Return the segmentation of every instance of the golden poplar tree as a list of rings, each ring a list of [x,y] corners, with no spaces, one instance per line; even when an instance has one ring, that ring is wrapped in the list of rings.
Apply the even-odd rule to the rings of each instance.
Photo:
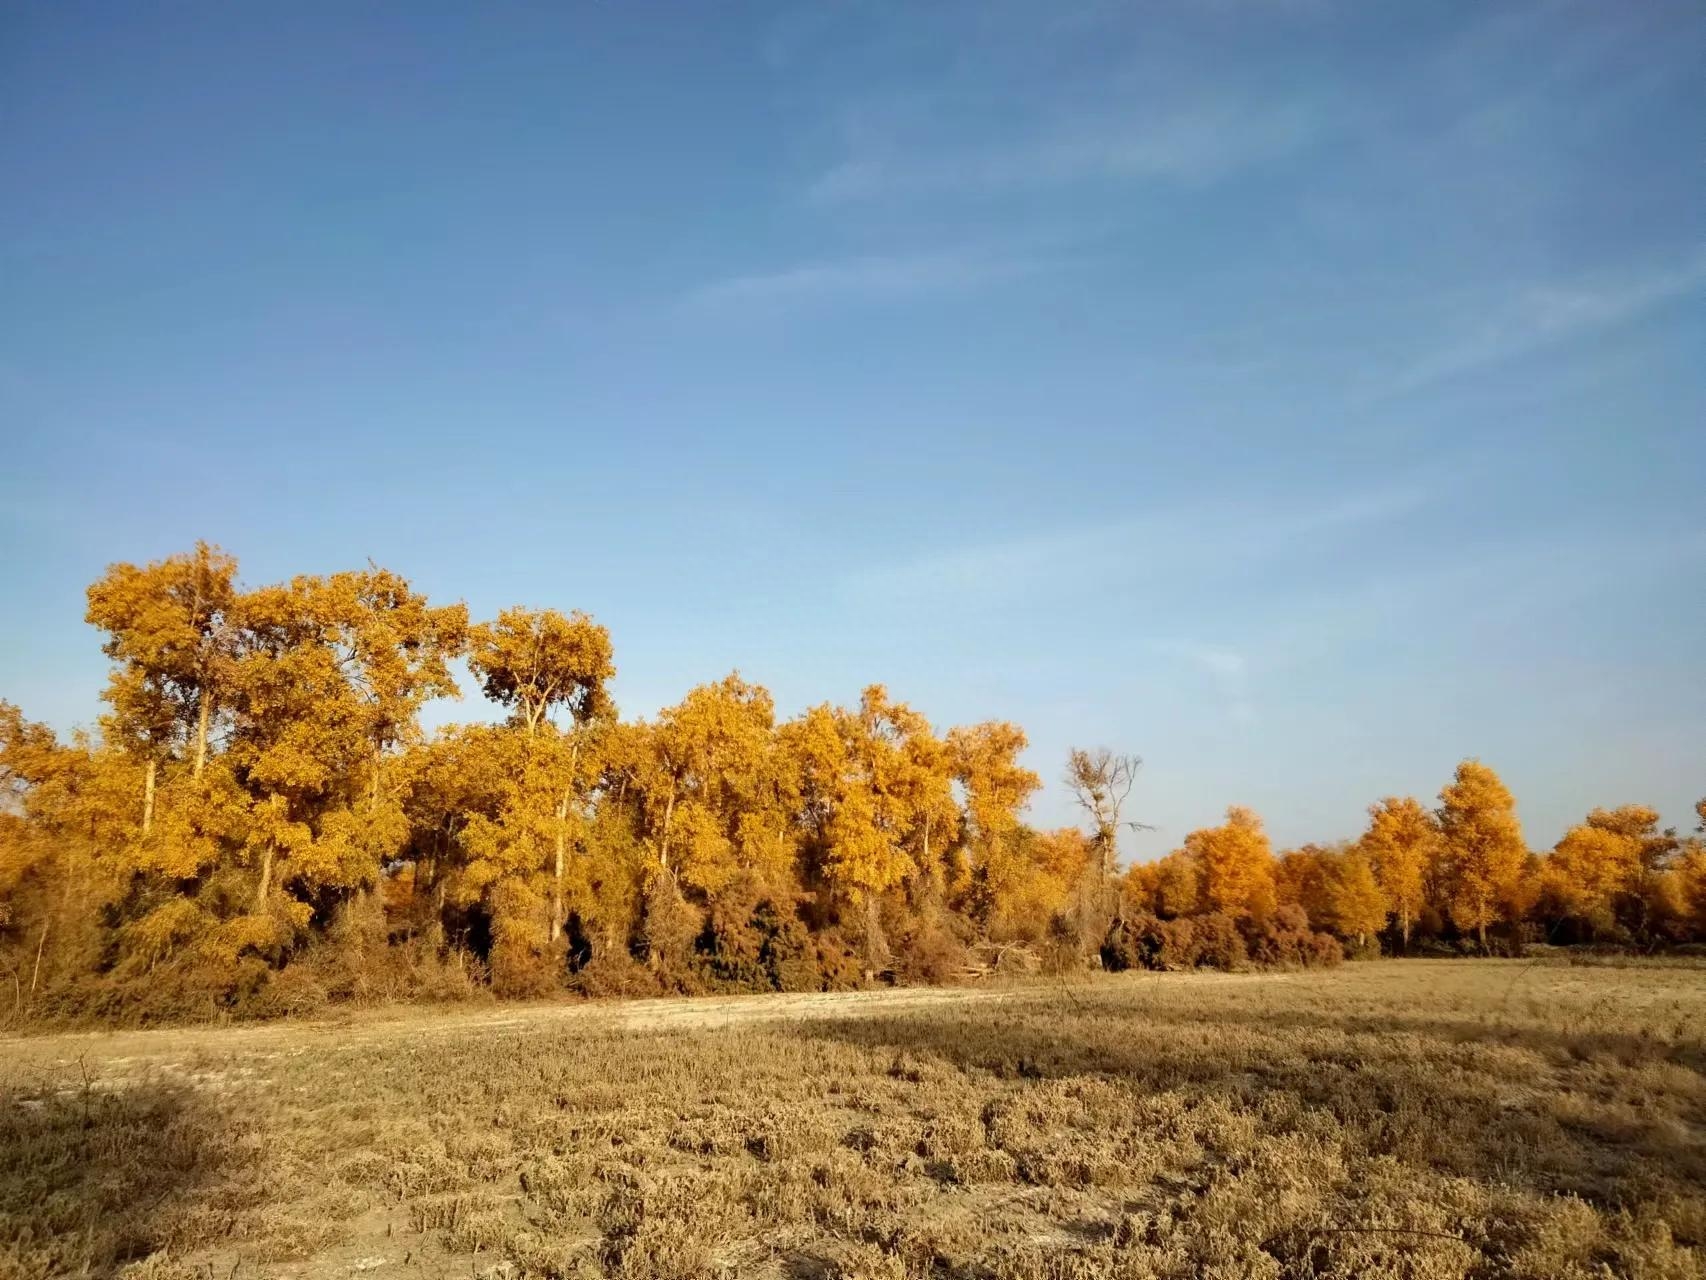
[[[1285,851],[1275,862],[1276,899],[1279,905],[1298,907],[1317,927],[1328,927],[1330,914],[1328,875],[1334,851],[1315,844],[1307,844],[1297,849]]]
[[[141,566],[116,563],[88,591],[86,620],[107,634],[103,650],[115,663],[105,696],[112,708],[106,726],[109,741],[134,752],[144,762],[141,832],[147,837],[153,825],[158,776],[162,766],[176,755],[187,754],[198,778],[207,760],[210,726],[225,695],[232,668],[233,631],[226,618],[235,598],[236,560],[203,542],[191,552]]]
[[[800,787],[799,808],[805,839],[832,894],[849,906],[861,908],[868,966],[877,967],[886,948],[879,921],[880,896],[920,873],[934,871],[934,863],[958,836],[959,811],[954,799],[951,757],[922,714],[891,700],[881,685],[866,688],[857,711],[819,705],[785,726],[781,737],[796,769]]]
[[[1484,949],[1488,927],[1513,918],[1520,906],[1523,878],[1528,855],[1511,793],[1493,769],[1472,758],[1459,764],[1453,782],[1441,791],[1438,815],[1444,850],[1444,885],[1450,917],[1460,930],[1473,930]]]
[[[794,855],[788,819],[793,782],[786,775],[774,747],[774,704],[768,691],[733,674],[720,681],[692,689],[680,704],[662,711],[646,738],[647,758],[640,774],[645,827],[662,871],[704,893],[715,894],[742,872],[776,883],[790,874]]]
[[[1186,917],[1197,913],[1201,904],[1201,877],[1196,863],[1186,850],[1175,850],[1159,860],[1155,867],[1154,902],[1153,911],[1163,919]]]
[[[1265,920],[1277,906],[1272,850],[1259,816],[1247,808],[1236,806],[1228,808],[1224,825],[1192,831],[1185,839],[1184,851],[1197,867],[1200,889],[1200,904],[1205,910],[1223,913],[1237,920]]]
[[[1385,927],[1389,914],[1389,899],[1378,882],[1370,858],[1359,848],[1354,846],[1334,856],[1329,866],[1326,882],[1328,925],[1342,937],[1355,938],[1359,945],[1366,945],[1368,938]]]
[[[399,853],[409,836],[400,798],[383,787],[385,760],[393,747],[416,740],[418,708],[427,697],[456,692],[446,664],[461,648],[466,613],[460,605],[434,610],[401,579],[377,567],[327,578],[305,576],[242,594],[230,612],[242,628],[242,645],[233,675],[232,763],[251,795],[247,839],[257,870],[253,912],[265,914],[277,888],[292,887],[275,905],[300,929],[312,913],[307,897],[319,891],[371,888],[383,862]]]
[[[1542,865],[1541,876],[1542,893],[1552,912],[1579,922],[1595,933],[1617,928],[1621,909],[1634,927],[1644,927],[1657,889],[1656,878],[1679,845],[1673,833],[1658,830],[1659,813],[1644,805],[1625,805],[1613,810],[1594,809],[1585,821],[1566,832]]]
[[[1404,949],[1408,949],[1413,927],[1427,906],[1427,889],[1443,851],[1439,827],[1434,815],[1413,797],[1389,797],[1369,807],[1370,825],[1357,844],[1370,863],[1377,882],[1397,922]]]
[[[982,927],[1022,910],[1020,900],[1025,898],[1025,907],[1034,910],[1036,859],[1046,848],[1036,839],[1020,841],[1020,813],[1041,784],[1040,776],[1018,762],[1028,742],[1021,728],[1001,721],[951,729],[946,739],[954,777],[963,790],[963,838],[972,859],[971,873],[977,884]]]
[[[487,696],[510,710],[512,725],[524,738],[513,745],[509,792],[501,811],[472,835],[487,850],[486,862],[506,867],[504,929],[513,929],[516,946],[526,946],[523,921],[546,896],[532,885],[531,876],[550,860],[548,904],[543,906],[545,942],[556,942],[564,921],[570,845],[586,821],[582,806],[601,765],[588,747],[586,726],[615,715],[606,685],[616,674],[608,631],[585,614],[515,608],[503,610],[495,621],[474,626],[468,633],[469,665]],[[554,716],[566,710],[568,723],[559,727]]]

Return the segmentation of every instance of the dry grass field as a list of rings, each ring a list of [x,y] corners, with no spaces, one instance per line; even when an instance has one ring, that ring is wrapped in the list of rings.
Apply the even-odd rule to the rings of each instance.
[[[0,1040],[0,1274],[11,1277],[124,1275],[132,1280],[241,1280],[245,1277],[899,1277],[1706,1276],[1706,968],[1409,961],[1358,964],[1322,974],[1139,975],[994,992],[926,991],[359,1015],[334,1023]]]

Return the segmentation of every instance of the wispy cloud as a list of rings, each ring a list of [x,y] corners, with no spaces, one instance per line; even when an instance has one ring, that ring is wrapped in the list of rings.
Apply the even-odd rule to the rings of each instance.
[[[1432,493],[1426,485],[1419,483],[1344,497],[1326,497],[1285,504],[1206,504],[1157,512],[1135,518],[940,551],[899,563],[870,567],[846,575],[842,591],[860,602],[955,601],[966,605],[1005,606],[1044,594],[1074,595],[1118,585],[1155,567],[1158,547],[1166,547],[1169,566],[1279,555],[1309,542],[1327,540],[1339,533],[1397,519],[1427,503]]]
[[[1395,373],[1381,389],[1386,395],[1404,394],[1497,365],[1585,335],[1627,323],[1660,306],[1706,289],[1706,244],[1677,261],[1661,266],[1527,289],[1471,321],[1465,320],[1466,335],[1422,355]]]
[[[854,146],[850,155],[817,176],[808,186],[808,198],[833,205],[892,197],[945,194],[981,196],[1089,181],[1167,181],[1190,183],[1211,181],[1233,171],[1295,151],[1319,135],[1321,116],[1300,102],[1248,102],[1222,99],[1161,106],[1130,105],[1094,119],[1061,122],[1042,132],[996,144],[906,144],[904,140],[867,141]]]
[[[1235,649],[1191,640],[1163,639],[1152,643],[1151,647],[1159,654],[1179,660],[1205,674],[1213,683],[1228,719],[1238,727],[1248,727],[1254,724],[1257,718],[1250,688],[1250,661],[1244,653]]]
[[[775,270],[730,276],[694,287],[683,298],[683,307],[689,311],[766,310],[836,302],[878,303],[938,294],[959,293],[1031,275],[1061,261],[1060,257],[1022,247],[1006,248],[987,246],[932,252],[866,255],[796,264]]]

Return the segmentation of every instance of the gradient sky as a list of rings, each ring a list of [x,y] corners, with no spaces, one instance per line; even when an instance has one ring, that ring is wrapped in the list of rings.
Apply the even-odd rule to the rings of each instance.
[[[1537,847],[1593,805],[1642,800],[1687,826],[1706,777],[1706,27],[1699,3],[839,3],[674,5],[567,0],[547,4],[4,5],[0,33],[0,695],[62,728],[94,720],[104,667],[81,593],[108,561],[155,559],[206,537],[239,556],[248,583],[379,562],[483,617],[510,603],[588,609],[613,630],[623,711],[646,715],[733,667],[772,688],[784,713],[881,681],[943,725],[999,716],[1025,725],[1047,786],[1033,818],[1067,821],[1059,767],[1068,745],[1105,743],[1147,758],[1133,812],[1160,828],[1132,846],[1152,855],[1237,801],[1260,809],[1280,844],[1353,835],[1377,796],[1436,793],[1460,757],[1478,755],[1506,776]],[[431,721],[486,714],[473,691]]]

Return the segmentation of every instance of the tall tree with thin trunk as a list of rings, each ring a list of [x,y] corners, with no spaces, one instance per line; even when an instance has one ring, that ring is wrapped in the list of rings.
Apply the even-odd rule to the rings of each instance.
[[[1511,918],[1517,908],[1528,853],[1511,792],[1491,768],[1472,758],[1459,764],[1453,782],[1442,790],[1437,814],[1444,844],[1449,915],[1460,929],[1473,930],[1484,949],[1488,927]]]
[[[1437,819],[1413,797],[1389,797],[1370,807],[1370,823],[1358,846],[1370,861],[1375,877],[1398,924],[1403,946],[1407,951],[1414,925],[1427,904],[1427,886],[1443,850]]]
[[[215,547],[199,542],[194,550],[140,567],[127,563],[114,564],[87,592],[87,620],[108,635],[102,649],[116,664],[105,696],[112,708],[107,725],[110,737],[139,755],[144,767],[141,825],[145,837],[152,828],[160,767],[181,753],[191,758],[193,775],[199,779],[206,764],[211,727],[226,694],[233,668],[233,630],[227,618],[236,596],[236,561]]]
[[[548,943],[558,940],[564,918],[568,852],[581,795],[598,770],[582,747],[581,730],[591,722],[614,715],[606,685],[615,675],[609,632],[582,612],[566,615],[554,610],[530,610],[518,607],[504,610],[495,621],[474,626],[469,633],[469,664],[488,698],[510,709],[512,726],[527,736],[528,777],[533,780],[520,807],[510,808],[509,835],[538,830],[540,821],[549,831],[552,867],[545,933]],[[558,710],[568,711],[568,724],[560,729],[554,718]]]

